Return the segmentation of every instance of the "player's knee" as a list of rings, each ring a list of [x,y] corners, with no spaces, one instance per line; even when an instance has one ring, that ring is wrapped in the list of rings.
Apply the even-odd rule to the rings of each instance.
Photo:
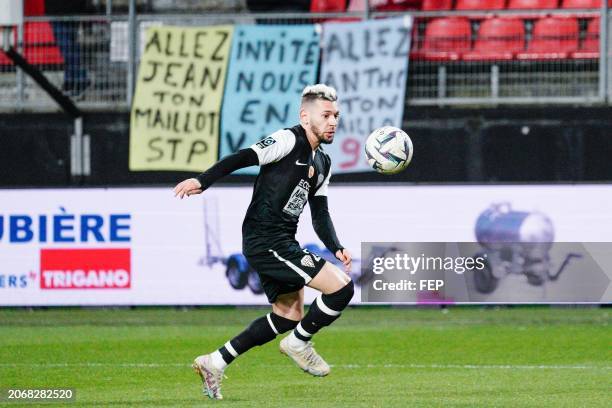
[[[343,287],[337,291],[330,294],[324,295],[321,296],[321,299],[326,306],[332,310],[340,312],[346,308],[352,298],[354,294],[354,284],[352,280],[348,280],[350,281]]]
[[[293,307],[296,305],[290,306],[292,307],[287,307],[283,305],[274,304],[272,308],[273,310],[273,314],[282,318],[292,321],[300,321],[304,316],[304,312],[303,307],[300,303],[299,307]]]
[[[300,321],[298,320],[293,320],[276,314],[273,312],[269,314],[270,318],[270,322],[273,329],[276,333],[281,334],[289,331],[294,329]]]
[[[354,282],[350,279],[347,284],[341,289],[338,291],[340,294],[340,298],[341,300],[344,304],[343,308],[345,308],[349,303],[354,295]]]

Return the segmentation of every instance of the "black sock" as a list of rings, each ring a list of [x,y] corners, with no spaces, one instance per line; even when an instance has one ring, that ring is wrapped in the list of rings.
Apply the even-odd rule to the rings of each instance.
[[[298,322],[280,316],[273,313],[270,313],[253,321],[245,330],[222,346],[219,350],[225,362],[229,364],[239,355],[258,345],[262,345],[274,339],[276,335],[284,333],[294,328]]]
[[[307,314],[294,329],[294,335],[303,341],[307,341],[322,328],[329,325],[339,317],[341,313],[346,307],[352,298],[354,291],[354,286],[352,280],[347,285],[336,292],[328,295],[320,295],[311,305]]]

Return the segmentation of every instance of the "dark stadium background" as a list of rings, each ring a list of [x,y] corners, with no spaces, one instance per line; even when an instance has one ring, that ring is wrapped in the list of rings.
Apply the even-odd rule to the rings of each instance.
[[[612,182],[612,132],[612,108],[604,106],[588,107],[519,106],[458,108],[446,107],[416,107],[406,106],[404,128],[409,134],[418,150],[408,171],[392,176],[382,176],[372,172],[334,176],[333,181],[343,183],[368,182],[380,183],[395,182],[426,183],[554,183]],[[84,118],[86,132],[91,138],[91,176],[73,179],[70,174],[70,150],[68,137],[73,131],[73,124],[61,114],[21,113],[0,115],[0,127],[4,130],[0,158],[5,170],[0,175],[0,184],[9,187],[52,187],[156,185],[170,185],[193,174],[185,172],[130,172],[128,168],[129,142],[129,115],[125,113],[109,113],[87,112]],[[221,182],[227,184],[253,182],[254,176],[230,176]],[[523,127],[529,127],[529,134],[522,134]]]

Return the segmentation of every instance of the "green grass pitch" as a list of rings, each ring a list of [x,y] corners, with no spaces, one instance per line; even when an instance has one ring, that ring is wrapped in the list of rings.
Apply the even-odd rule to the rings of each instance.
[[[334,325],[315,336],[316,348],[332,366],[332,372],[327,378],[314,378],[302,372],[278,351],[279,338],[240,357],[227,369],[223,387],[224,401],[213,401],[202,395],[200,381],[190,366],[192,359],[221,345],[268,309],[246,308],[160,309],[100,309],[0,310],[0,388],[39,388],[70,387],[76,389],[77,401],[65,405],[121,407],[125,406],[330,407],[346,406],[355,407],[612,407],[612,310],[604,308],[566,308],[530,307],[498,308],[455,307],[447,309],[383,308],[349,308]],[[40,406],[59,406],[54,403]]]

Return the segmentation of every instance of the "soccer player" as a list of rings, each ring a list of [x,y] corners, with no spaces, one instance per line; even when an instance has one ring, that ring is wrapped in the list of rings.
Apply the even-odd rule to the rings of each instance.
[[[328,209],[327,194],[331,171],[331,161],[320,145],[332,143],[339,119],[336,90],[321,83],[305,87],[302,94],[298,125],[277,131],[252,146],[225,157],[199,176],[182,181],[174,189],[175,195],[181,198],[201,193],[222,177],[238,169],[253,165],[262,166],[255,182],[253,195],[243,223],[243,253],[251,266],[258,272],[265,293],[272,306],[271,312],[255,320],[241,333],[210,354],[200,356],[195,359],[193,366],[202,379],[205,394],[214,399],[222,399],[221,386],[224,370],[233,360],[253,347],[265,344],[280,334],[292,331],[280,343],[280,351],[292,359],[302,370],[315,376],[326,376],[331,368],[316,352],[311,341],[312,336],[338,318],[353,296],[355,286],[348,275],[316,254],[301,248],[295,237],[299,217],[306,203],[310,205],[314,230],[325,245],[343,264],[346,272],[350,271],[352,254],[339,243]],[[321,292],[304,316],[304,285]]]

